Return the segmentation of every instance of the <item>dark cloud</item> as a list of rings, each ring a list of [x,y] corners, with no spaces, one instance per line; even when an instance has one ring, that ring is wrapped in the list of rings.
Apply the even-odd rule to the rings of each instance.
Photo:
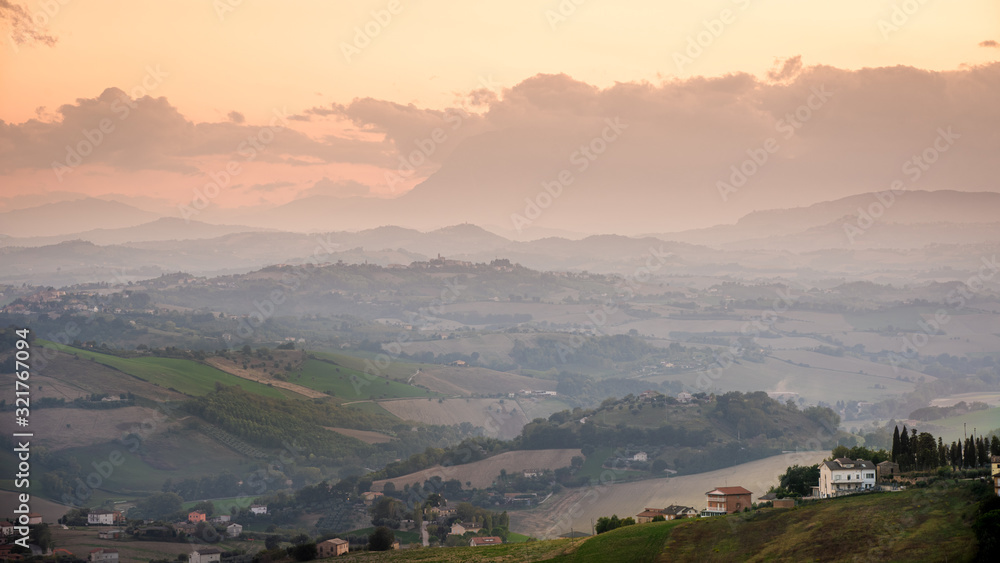
[[[371,195],[371,191],[370,187],[355,181],[334,181],[324,176],[310,188],[300,191],[298,197],[329,196],[345,198],[352,197],[365,197]]]
[[[1000,48],[1000,43],[995,40],[986,40],[979,43],[978,46],[988,48]]]
[[[250,192],[254,191],[263,192],[270,192],[285,187],[295,186],[294,182],[288,182],[280,181],[278,182],[274,182],[262,184],[257,184],[247,187],[246,191]]]
[[[0,0],[0,27],[7,28],[11,38],[18,45],[37,43],[52,47],[56,44],[57,38],[44,32],[44,27],[52,17],[38,6],[34,12],[29,12],[23,5],[5,0]]]
[[[803,68],[801,56],[795,56],[780,62],[780,69],[776,61],[775,67],[767,73],[769,80],[777,82],[787,80],[793,78],[799,74]]]
[[[232,123],[241,124],[245,122],[245,116],[241,113],[235,110],[230,112],[227,116]]]

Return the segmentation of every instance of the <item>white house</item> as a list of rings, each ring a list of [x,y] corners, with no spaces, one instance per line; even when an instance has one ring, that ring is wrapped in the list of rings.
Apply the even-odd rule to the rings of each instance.
[[[644,462],[648,460],[648,456],[646,452],[641,451],[632,455],[630,459],[632,461],[640,461]]]
[[[820,466],[819,492],[820,498],[830,498],[859,492],[876,488],[876,467],[872,462],[864,460],[854,460],[847,458],[839,458],[834,460],[823,462]]]
[[[238,537],[242,532],[243,528],[240,524],[232,523],[226,527],[228,537]]]
[[[267,515],[267,505],[259,505],[253,504],[250,508],[251,513],[258,515]]]
[[[692,399],[692,394],[685,392],[682,392],[678,393],[677,398],[680,403],[687,403],[691,401]]]
[[[116,549],[106,548],[97,548],[90,551],[89,556],[89,561],[94,562],[119,562],[119,554]]]
[[[214,548],[201,548],[192,552],[189,558],[189,563],[217,563],[220,561],[222,552],[218,549]]]
[[[88,514],[88,525],[113,525],[116,520],[116,512],[104,509],[93,509]]]

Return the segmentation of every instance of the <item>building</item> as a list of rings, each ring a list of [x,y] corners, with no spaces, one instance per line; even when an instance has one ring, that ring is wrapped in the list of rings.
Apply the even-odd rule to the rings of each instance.
[[[14,524],[8,521],[0,521],[0,536],[9,536],[14,534]]]
[[[230,522],[231,518],[230,514],[225,514],[216,516],[210,520],[214,523],[225,523]]]
[[[89,556],[89,561],[94,562],[119,562],[119,554],[116,549],[106,548],[97,548],[90,551]]]
[[[648,460],[648,456],[646,452],[640,451],[633,454],[629,459],[632,461],[639,461],[644,462]]]
[[[680,392],[677,396],[677,400],[681,403],[685,404],[690,402],[692,399],[692,394],[685,392]]]
[[[349,549],[349,543],[345,540],[338,538],[333,538],[317,543],[318,558],[324,558],[342,555],[348,553]]]
[[[243,529],[242,525],[235,523],[230,523],[226,528],[226,532],[228,537],[232,538],[237,537],[242,533]]]
[[[104,530],[100,531],[98,535],[100,539],[120,539],[124,537],[124,531],[120,529],[112,529],[110,530]]]
[[[706,492],[706,509],[701,512],[701,516],[705,517],[735,513],[751,507],[752,503],[752,492],[740,486],[732,487],[719,487],[710,491]]]
[[[361,497],[365,505],[371,505],[379,499],[384,496],[384,492],[367,491],[369,492],[362,493]]]
[[[202,511],[193,511],[188,514],[188,521],[192,523],[202,522],[206,521],[207,517],[206,513]]]
[[[475,547],[493,545],[499,545],[503,544],[503,540],[499,537],[493,536],[484,536],[480,537],[475,537],[471,538],[469,546]]]
[[[43,524],[43,515],[36,513],[27,513],[28,520],[28,524],[32,525]]]
[[[655,517],[660,516],[666,518],[665,514],[663,514],[663,509],[654,508],[650,508],[646,507],[644,511],[637,514],[635,518],[636,522],[640,524],[645,523],[651,522]]]
[[[820,498],[829,498],[876,489],[876,467],[872,462],[864,460],[852,460],[848,458],[840,458],[823,462],[820,466],[820,479],[819,484]]]
[[[121,512],[102,509],[93,509],[88,514],[88,525],[113,525],[116,523],[121,521],[122,517]]]
[[[994,483],[995,493],[1000,497],[1000,456],[991,456],[990,462],[991,464],[991,473]]]
[[[222,552],[218,549],[214,548],[199,548],[192,552],[189,558],[189,563],[220,563]]]
[[[267,505],[259,505],[255,504],[250,506],[250,513],[257,515],[267,515]]]
[[[696,508],[678,505],[671,505],[662,510],[666,520],[670,520],[682,518],[696,517],[700,515]]]
[[[884,461],[877,464],[876,469],[876,476],[878,481],[886,481],[895,478],[900,474],[899,465],[896,463],[889,461]]]

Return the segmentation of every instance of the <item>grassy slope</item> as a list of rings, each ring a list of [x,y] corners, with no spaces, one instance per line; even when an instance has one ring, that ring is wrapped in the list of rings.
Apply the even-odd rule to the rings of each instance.
[[[268,397],[281,398],[285,396],[280,390],[255,382],[240,378],[212,367],[190,360],[148,357],[138,358],[123,358],[57,344],[39,341],[46,347],[52,347],[68,354],[73,354],[114,368],[145,381],[192,396],[201,396],[214,391],[216,382],[229,386],[236,385],[247,391]]]
[[[973,412],[962,415],[935,420],[920,424],[916,427],[922,430],[921,426],[925,426],[937,436],[941,436],[945,443],[965,437],[966,428],[970,436],[975,428],[977,435],[987,433],[1000,427],[1000,407],[988,409]]]
[[[435,561],[450,562],[483,561],[544,561],[552,563],[601,563],[611,561],[635,563],[665,561],[852,561],[857,559],[879,561],[972,561],[978,545],[968,523],[975,509],[967,492],[968,484],[961,484],[835,499],[791,509],[765,509],[756,514],[633,525],[588,538],[576,540],[565,539],[502,545],[493,547],[413,549],[389,553],[358,553],[339,558],[345,561]]]
[[[328,391],[347,401],[373,399],[419,397],[440,397],[440,394],[385,378],[368,376],[344,365],[335,365],[329,361],[310,359],[305,361],[304,365],[289,378],[291,382],[320,391]]]

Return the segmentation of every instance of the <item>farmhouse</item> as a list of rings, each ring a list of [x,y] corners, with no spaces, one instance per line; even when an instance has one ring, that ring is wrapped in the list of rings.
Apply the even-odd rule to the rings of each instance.
[[[250,506],[250,513],[257,515],[264,515],[268,514],[266,505],[261,505],[255,504]]]
[[[14,534],[14,524],[8,521],[0,521],[0,536],[8,536]]]
[[[242,533],[243,529],[242,525],[235,523],[230,523],[226,528],[226,532],[228,537],[232,538],[237,537]]]
[[[103,509],[93,509],[88,514],[88,525],[112,525],[122,520],[122,512]]]
[[[872,462],[864,460],[854,460],[847,458],[840,458],[824,462],[820,465],[820,477],[819,486],[820,498],[830,498],[872,489],[876,488],[876,467]]]
[[[43,517],[41,514],[33,513],[28,513],[27,516],[29,525],[43,524]]]
[[[222,553],[219,549],[213,548],[199,548],[192,552],[189,558],[189,563],[216,563],[220,562]]]
[[[470,546],[475,547],[482,546],[495,545],[499,545],[503,543],[503,541],[500,537],[492,536],[484,536],[482,537],[475,537],[471,538],[470,542]]]
[[[643,512],[641,512],[636,515],[636,522],[640,524],[645,523],[651,522],[654,518],[658,516],[662,516],[666,518],[662,511],[664,509],[650,508],[646,507]]]
[[[89,561],[94,562],[115,562],[119,561],[119,554],[116,549],[106,548],[97,548],[90,551],[89,556]]]
[[[381,492],[367,491],[369,492],[362,493],[361,497],[365,505],[371,505],[377,500],[385,494]]]
[[[732,487],[719,487],[706,493],[707,501],[706,509],[701,512],[702,517],[730,514],[741,511],[750,507],[752,503],[752,492],[740,486]]]
[[[900,474],[899,464],[889,461],[883,461],[876,465],[876,472],[878,481],[884,481],[892,479]]]
[[[676,505],[671,505],[662,510],[666,520],[670,520],[682,518],[695,517],[699,516],[699,512],[695,508],[686,506]]]
[[[630,457],[630,461],[642,461],[644,462],[648,460],[648,453],[641,451],[635,453]]]
[[[198,510],[200,511],[193,511],[188,514],[188,521],[192,523],[202,522],[206,521],[206,516],[207,516],[205,512]]]
[[[317,543],[318,558],[324,558],[337,556],[345,554],[349,551],[349,542],[339,538],[333,538]]]

